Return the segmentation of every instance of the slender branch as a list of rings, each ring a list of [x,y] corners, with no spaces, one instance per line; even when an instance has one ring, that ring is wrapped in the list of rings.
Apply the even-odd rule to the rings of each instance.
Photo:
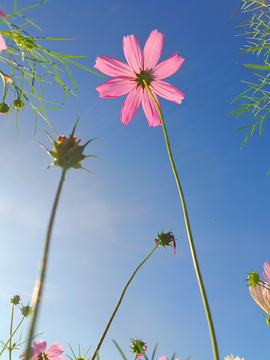
[[[182,205],[186,227],[193,263],[197,278],[205,310],[212,342],[212,346],[215,360],[219,360],[218,347],[213,323],[209,305],[202,277],[200,270],[193,239],[186,205],[183,191],[180,182],[173,158],[167,133],[163,116],[159,105],[155,97],[151,91],[145,80],[143,80],[146,87],[154,101],[158,109],[161,119],[163,129],[168,153],[175,178],[179,193]]]
[[[9,360],[11,360],[12,343],[12,330],[13,324],[14,308],[14,304],[12,303],[11,321],[10,328],[10,341],[9,356]]]
[[[47,262],[50,242],[52,229],[59,200],[64,180],[65,180],[66,167],[64,165],[63,168],[61,177],[55,199],[48,228],[45,243],[42,259],[40,265],[40,274],[36,282],[32,298],[32,302],[34,305],[34,311],[32,320],[30,328],[26,354],[25,356],[25,360],[29,360],[30,356],[31,348],[31,343],[34,333],[35,326],[42,294],[44,283],[47,266]]]
[[[1,356],[7,346],[7,345],[14,335],[20,326],[26,316],[23,316],[22,320],[20,322],[16,328],[7,341],[3,347],[2,351],[1,349],[0,356]]]
[[[137,272],[140,268],[148,259],[151,256],[158,246],[157,244],[152,251],[150,253],[140,264],[135,270],[127,283],[124,288],[117,304],[113,312],[105,329],[97,346],[91,359],[92,360],[94,360],[100,348],[112,322],[116,314],[124,296],[127,289],[129,285],[133,279]]]

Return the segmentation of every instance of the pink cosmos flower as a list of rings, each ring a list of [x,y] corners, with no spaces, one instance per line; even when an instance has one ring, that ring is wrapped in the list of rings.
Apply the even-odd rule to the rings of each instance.
[[[264,268],[265,272],[264,270],[263,275],[268,282],[270,283],[270,261],[266,262],[264,264]]]
[[[151,96],[145,87],[144,79],[159,103],[157,96],[158,95],[166,99],[180,104],[184,98],[185,94],[173,85],[163,80],[176,72],[180,68],[184,61],[182,57],[177,55],[177,51],[169,58],[158,64],[157,63],[161,55],[165,36],[156,30],[153,30],[149,36],[142,51],[136,36],[133,34],[123,38],[123,50],[127,63],[113,57],[105,56],[101,56],[97,57],[94,67],[107,75],[115,77],[101,84],[96,88],[99,92],[100,97],[109,98],[117,97],[128,94],[122,107],[121,114],[121,122],[127,124],[137,112],[142,102],[142,104],[149,126],[156,126],[161,124],[160,116],[157,108]]]
[[[40,340],[38,340],[33,342],[34,346],[35,347],[31,347],[31,349],[30,360],[37,360],[41,359],[48,360],[65,360],[67,359],[62,356],[58,356],[63,353],[64,350],[61,345],[57,342],[56,342],[49,347],[47,351],[46,350],[47,345],[46,341]],[[25,350],[19,357],[24,359],[26,354]]]
[[[159,360],[169,360],[168,357],[169,356],[163,356],[159,357]],[[180,359],[176,359],[174,360],[178,360]]]

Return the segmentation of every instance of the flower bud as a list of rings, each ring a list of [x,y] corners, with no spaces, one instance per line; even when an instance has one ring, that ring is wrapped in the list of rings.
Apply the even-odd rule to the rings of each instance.
[[[137,357],[138,358],[145,354],[146,348],[147,350],[147,345],[142,340],[138,339],[132,339],[132,345],[129,347],[131,348],[133,353],[136,353]]]
[[[13,104],[16,109],[19,109],[24,107],[24,103],[23,100],[22,100],[18,98],[19,99],[15,100]]]
[[[5,104],[7,103],[2,102],[0,105],[0,113],[4,114],[8,113],[9,109],[10,109],[9,105]]]
[[[159,233],[157,233],[157,238],[155,238],[155,241],[157,245],[160,245],[164,247],[165,249],[165,246],[173,246],[174,250],[174,254],[175,254],[176,244],[176,240],[172,232],[172,231],[165,233],[164,233],[162,229],[162,231],[159,235]],[[173,242],[173,245],[169,244],[172,242]]]
[[[13,298],[12,297],[10,303],[15,304],[13,305],[18,305],[20,301],[20,296],[18,295],[14,295]]]
[[[85,148],[89,143],[95,139],[89,140],[86,144],[82,146],[80,145],[81,139],[77,140],[77,139],[74,135],[76,124],[71,135],[67,138],[64,136],[58,136],[57,141],[54,140],[46,130],[45,131],[52,141],[53,143],[53,151],[49,151],[45,146],[38,142],[47,152],[47,153],[53,157],[54,161],[49,167],[52,165],[56,165],[68,169],[72,167],[76,169],[83,169],[90,172],[92,172],[82,167],[83,166],[79,163],[86,158],[92,156],[97,157],[94,155],[86,155],[82,154]]]
[[[256,286],[259,282],[260,280],[259,273],[256,271],[251,270],[253,271],[249,274],[248,275],[248,279],[247,279],[249,283],[249,286]]]
[[[24,39],[23,44],[23,45],[26,50],[33,50],[35,48],[35,44],[32,40],[28,39]]]

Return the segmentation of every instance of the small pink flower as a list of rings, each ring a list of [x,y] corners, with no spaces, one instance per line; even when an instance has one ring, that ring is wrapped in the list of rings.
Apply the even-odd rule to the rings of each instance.
[[[266,262],[264,264],[264,268],[265,272],[264,270],[263,275],[268,282],[270,283],[270,261]]]
[[[115,77],[101,84],[96,88],[99,92],[100,97],[109,98],[117,97],[128,94],[122,107],[121,114],[121,122],[127,124],[137,112],[142,102],[142,104],[149,126],[156,126],[161,124],[160,116],[157,108],[151,96],[145,87],[143,80],[145,80],[159,103],[157,96],[158,95],[166,99],[180,104],[184,98],[185,94],[173,85],[163,80],[176,72],[181,66],[184,61],[182,57],[177,55],[177,51],[169,58],[156,65],[162,53],[163,44],[165,35],[161,34],[157,30],[153,30],[149,36],[142,51],[138,41],[134,34],[123,38],[123,49],[127,64],[117,58],[106,56],[101,56],[97,57],[94,67],[107,75]]]
[[[4,39],[1,34],[0,32],[0,54],[2,50],[7,50],[7,47]],[[7,16],[4,11],[0,9],[0,16],[5,17],[3,18],[7,18]]]
[[[65,360],[67,359],[62,356],[58,356],[63,353],[64,350],[61,345],[57,342],[56,342],[49,347],[47,351],[46,350],[47,345],[46,341],[40,340],[36,340],[38,341],[34,341],[34,347],[31,347],[31,351],[30,360],[38,360],[42,359],[49,360]],[[25,358],[26,352],[25,350],[20,356],[20,358]]]
[[[7,46],[3,37],[1,34],[0,32],[0,54],[2,50],[7,50]]]
[[[163,356],[159,357],[159,360],[169,360],[168,357],[169,356]],[[178,360],[180,359],[176,359],[174,360]]]
[[[0,16],[1,16],[5,18],[7,18],[7,14],[2,10],[0,8]]]

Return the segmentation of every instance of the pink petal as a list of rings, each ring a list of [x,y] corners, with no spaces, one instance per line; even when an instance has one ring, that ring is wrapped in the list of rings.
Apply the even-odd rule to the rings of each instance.
[[[185,96],[185,94],[176,87],[173,85],[163,80],[157,80],[153,81],[152,86],[156,93],[160,96],[168,100],[181,104]]]
[[[48,355],[48,358],[51,359],[52,357],[56,357],[64,352],[64,350],[62,346],[61,347],[60,343],[56,342],[50,346],[46,352],[46,355]]]
[[[7,17],[6,13],[2,10],[0,10],[0,16],[1,16],[5,18],[7,18]]]
[[[159,112],[157,107],[154,101],[149,93],[145,88],[144,91],[142,99],[142,103],[143,109],[144,111],[150,127],[153,126],[161,125],[161,120]],[[156,96],[153,89],[151,89],[159,105],[160,106],[159,100]]]
[[[170,76],[179,70],[185,59],[184,59],[180,56],[177,55],[177,50],[171,57],[163,61],[156,66],[153,70],[153,75],[158,79],[162,79]]]
[[[35,354],[38,353],[38,354],[42,352],[43,354],[46,350],[47,345],[46,341],[41,340],[37,340],[33,342],[35,349]]]
[[[35,351],[34,347],[31,347],[30,354],[30,360],[34,355],[34,351]],[[28,350],[25,350],[19,357],[21,358],[25,358],[26,352]]]
[[[263,275],[268,282],[270,282],[270,261],[266,262],[264,264],[264,268],[265,272],[264,270]]]
[[[161,55],[163,47],[164,39],[165,35],[161,34],[157,30],[153,30],[150,34],[145,44],[143,52],[144,63],[143,65],[145,71],[148,67],[149,70],[154,68],[158,61]]]
[[[96,90],[99,91],[99,96],[105,98],[109,98],[118,97],[124,95],[128,93],[137,86],[137,84],[134,80],[133,78],[121,77],[115,77],[117,78],[111,79],[97,86]]]
[[[141,68],[142,70],[143,66],[143,57],[140,45],[135,35],[133,34],[131,35],[126,36],[128,37],[123,36],[123,48],[124,54],[129,65],[130,65],[134,72],[138,73]]]
[[[167,356],[161,356],[163,357],[159,357],[159,360],[169,360]]]
[[[132,68],[129,65],[122,61],[116,58],[108,56],[98,56],[96,60],[96,64],[93,66],[105,74],[111,76],[115,77],[120,76],[130,76],[133,72]]]
[[[4,39],[2,35],[1,34],[0,32],[0,54],[2,50],[7,50],[7,47]]]
[[[136,113],[138,110],[142,101],[142,91],[139,90],[141,89],[133,89],[128,95],[126,98],[122,107],[120,118],[122,123],[128,124],[129,122]]]

